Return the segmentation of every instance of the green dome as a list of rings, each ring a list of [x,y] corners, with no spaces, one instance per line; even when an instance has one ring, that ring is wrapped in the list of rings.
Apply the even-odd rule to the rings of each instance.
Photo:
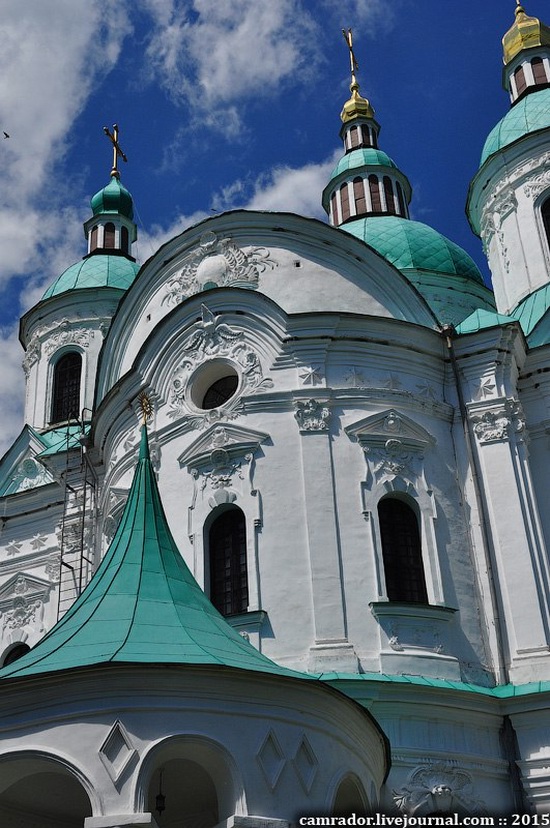
[[[89,288],[108,287],[126,290],[133,282],[139,270],[139,265],[124,256],[97,254],[85,258],[66,269],[43,295],[42,299],[47,299],[70,290]]]
[[[504,117],[498,123],[489,134],[484,145],[481,157],[480,166],[493,154],[528,134],[550,127],[550,87],[528,94],[514,105]]]
[[[360,148],[348,153],[342,157],[332,172],[329,180],[331,181],[336,178],[341,174],[357,168],[362,168],[366,166],[376,166],[387,167],[397,169],[397,165],[393,161],[386,153],[380,150],[371,148]]]
[[[132,221],[133,217],[133,202],[132,197],[128,190],[123,186],[118,178],[113,175],[109,183],[92,197],[91,202],[92,211],[94,216],[106,213],[123,215]]]
[[[483,284],[483,278],[475,263],[465,251],[433,228],[419,222],[395,216],[378,216],[374,218],[365,218],[346,223],[341,228],[367,243],[401,271],[420,270],[468,278]]]

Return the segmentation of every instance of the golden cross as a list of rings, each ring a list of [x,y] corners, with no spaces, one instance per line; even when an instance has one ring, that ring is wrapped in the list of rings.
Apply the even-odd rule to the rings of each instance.
[[[348,30],[342,29],[343,34],[349,49],[350,57],[350,62],[352,78],[352,82],[355,82],[355,73],[359,68],[353,49],[352,30],[350,27]]]
[[[119,129],[117,124],[113,124],[113,133],[111,133],[107,127],[103,127],[104,132],[111,142],[113,146],[113,161],[111,175],[119,178],[120,175],[118,169],[118,157],[122,158],[123,162],[127,162],[127,158],[120,146],[118,142]]]

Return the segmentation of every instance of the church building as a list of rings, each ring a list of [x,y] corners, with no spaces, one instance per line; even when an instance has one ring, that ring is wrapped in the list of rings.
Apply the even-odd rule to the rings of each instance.
[[[305,816],[385,813],[413,817],[550,813],[550,162],[550,29],[517,2],[513,24],[504,37],[504,82],[511,108],[489,134],[468,193],[467,211],[472,230],[482,239],[492,276],[492,291],[467,253],[432,227],[410,218],[412,188],[405,174],[385,152],[373,106],[359,89],[351,32],[345,33],[351,60],[351,93],[341,112],[343,153],[321,195],[328,222],[285,213],[236,210],[214,215],[171,239],[140,266],[131,253],[137,234],[131,195],[120,180],[118,130],[107,131],[115,156],[109,182],[91,200],[86,256],[66,270],[20,320],[26,391],[23,431],[0,461],[0,823],[7,828],[290,828]]]

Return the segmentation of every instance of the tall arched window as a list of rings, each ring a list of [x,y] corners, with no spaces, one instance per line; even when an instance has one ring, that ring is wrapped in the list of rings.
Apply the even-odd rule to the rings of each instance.
[[[543,59],[539,57],[536,57],[531,60],[531,65],[533,73],[534,80],[536,85],[546,84],[548,81],[544,64]]]
[[[358,129],[357,125],[352,126],[350,131],[351,147],[354,148],[358,147],[360,142]]]
[[[386,206],[387,212],[394,214],[396,212],[395,205],[393,189],[391,179],[387,176],[383,176],[383,183],[386,201]]]
[[[379,181],[377,175],[371,174],[368,179],[373,212],[382,212],[382,207],[379,186]]]
[[[91,252],[97,248],[98,244],[98,227],[97,225],[92,228],[90,240],[90,252]]]
[[[82,356],[76,352],[68,352],[60,358],[54,368],[51,416],[51,422],[55,423],[78,417],[80,412],[80,391],[82,364]]]
[[[396,181],[399,210],[400,216],[407,217],[407,212],[404,194],[400,183]]]
[[[331,203],[332,221],[335,226],[339,223],[338,219],[337,200],[337,195],[335,190],[331,197]]]
[[[358,177],[354,179],[353,184],[355,207],[356,215],[359,216],[366,214],[366,200],[365,196],[364,183],[362,178]]]
[[[540,211],[542,216],[542,222],[544,225],[544,231],[546,234],[546,243],[550,249],[550,198],[547,198],[543,204]]]
[[[390,601],[428,604],[428,600],[424,573],[419,526],[416,513],[407,503],[400,499],[386,496],[378,505],[378,512],[387,595]]]
[[[516,84],[517,95],[520,96],[527,86],[523,66],[518,66],[514,72],[514,76]]]
[[[113,249],[115,246],[115,227],[112,222],[108,222],[104,227],[104,242],[103,247],[106,249]]]
[[[340,188],[340,195],[342,215],[342,221],[345,221],[350,218],[350,211],[349,198],[348,187],[347,183],[343,183]]]
[[[220,613],[227,616],[245,612],[248,606],[248,589],[245,516],[239,508],[233,507],[221,513],[211,524],[208,535],[209,562],[210,568],[210,600]]]
[[[125,226],[121,226],[121,249],[124,253],[128,253],[129,249],[129,235],[128,230]]]

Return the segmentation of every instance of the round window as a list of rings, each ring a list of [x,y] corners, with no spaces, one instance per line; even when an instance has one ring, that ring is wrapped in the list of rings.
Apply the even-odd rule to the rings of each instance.
[[[199,369],[191,380],[190,387],[190,397],[193,404],[201,410],[211,410],[223,405],[234,396],[239,387],[239,374],[231,364],[223,360],[214,360]]]
[[[201,407],[208,410],[220,406],[232,397],[237,389],[238,383],[238,379],[237,375],[233,374],[221,378],[217,380],[209,387],[204,396]]]

